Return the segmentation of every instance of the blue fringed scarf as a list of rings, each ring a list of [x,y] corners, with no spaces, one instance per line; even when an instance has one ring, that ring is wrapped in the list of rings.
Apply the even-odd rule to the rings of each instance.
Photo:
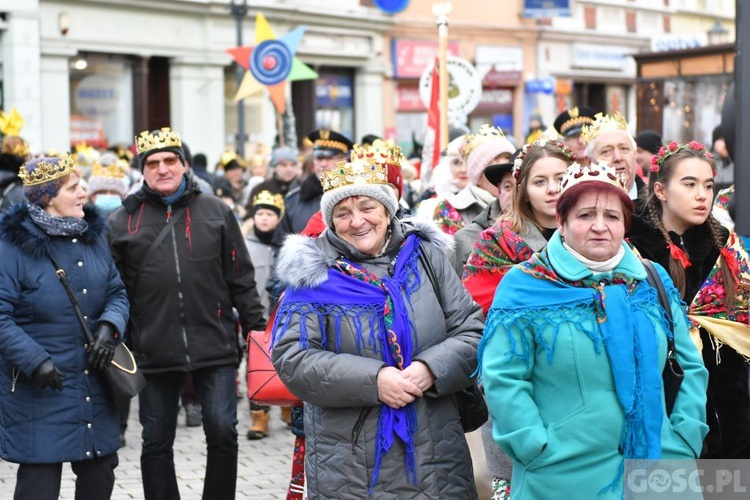
[[[621,279],[612,284],[601,285],[591,279],[571,283],[560,277],[551,264],[548,254],[555,252],[558,259],[564,250],[558,236],[553,236],[546,249],[520,265],[501,282],[488,315],[483,337],[478,352],[480,367],[485,347],[494,334],[505,333],[509,338],[511,351],[507,353],[508,362],[518,358],[530,364],[536,348],[524,341],[524,336],[518,337],[514,325],[521,329],[534,328],[537,347],[545,351],[548,362],[553,362],[555,339],[560,328],[570,323],[577,325],[578,330],[590,338],[597,353],[603,345],[609,359],[617,396],[625,415],[621,444],[624,459],[661,459],[660,433],[664,412],[658,354],[658,341],[655,329],[660,325],[667,333],[672,334],[659,307],[655,291],[650,287],[632,282],[628,285]],[[602,492],[616,487],[623,474],[623,460],[614,479]],[[552,334],[545,337],[542,332],[551,330]]]
[[[338,261],[336,266],[328,269],[328,279],[318,287],[295,289],[288,287],[278,309],[273,329],[274,333],[273,345],[283,336],[292,322],[299,324],[300,332],[299,344],[302,349],[309,349],[309,334],[306,321],[309,314],[317,318],[324,349],[329,343],[325,326],[325,318],[332,319],[335,329],[335,350],[339,353],[341,321],[345,318],[350,318],[356,330],[356,346],[358,354],[366,342],[388,365],[403,369],[410,365],[413,355],[418,349],[413,322],[409,315],[412,311],[411,300],[412,293],[419,288],[421,282],[418,270],[420,239],[414,234],[409,234],[392,264],[394,271],[392,276],[386,276],[379,280],[367,271],[346,260]],[[414,434],[417,427],[416,414],[413,404],[397,410],[381,403],[378,426],[375,463],[369,493],[377,483],[383,456],[391,449],[397,438],[405,445],[405,470],[407,479],[416,485],[416,464],[414,442]],[[369,325],[369,338],[363,338],[362,332],[365,324]]]

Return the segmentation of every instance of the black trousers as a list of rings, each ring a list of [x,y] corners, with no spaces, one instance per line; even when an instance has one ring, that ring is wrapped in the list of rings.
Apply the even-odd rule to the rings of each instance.
[[[120,462],[116,452],[103,457],[70,463],[76,478],[75,500],[109,500],[112,493],[115,479],[114,470]],[[59,499],[62,470],[62,462],[53,464],[21,464],[18,469],[14,500],[55,500]]]

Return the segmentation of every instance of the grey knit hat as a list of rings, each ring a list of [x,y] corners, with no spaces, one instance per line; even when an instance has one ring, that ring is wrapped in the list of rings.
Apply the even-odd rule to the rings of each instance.
[[[398,209],[398,201],[393,190],[388,184],[388,174],[385,166],[359,161],[353,159],[352,163],[339,162],[332,171],[324,172],[321,179],[324,193],[320,201],[320,210],[323,214],[323,219],[329,228],[333,228],[333,209],[340,201],[353,196],[367,196],[382,203],[391,218],[395,217]]]

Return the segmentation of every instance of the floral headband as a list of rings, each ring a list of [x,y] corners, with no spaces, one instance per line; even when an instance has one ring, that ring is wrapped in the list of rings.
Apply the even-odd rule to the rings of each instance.
[[[688,148],[693,150],[702,152],[709,158],[713,158],[713,154],[707,152],[704,144],[696,141],[691,141],[685,144],[680,145],[675,141],[671,141],[666,147],[661,146],[657,154],[652,157],[651,164],[651,172],[658,173],[666,159],[681,150]]]
[[[577,157],[565,143],[559,139],[541,139],[530,143],[525,144],[515,159],[512,170],[513,177],[518,181],[520,176],[520,168],[525,158],[531,149],[538,147],[539,148],[543,148],[548,145],[558,147],[569,160],[572,164],[577,161]]]

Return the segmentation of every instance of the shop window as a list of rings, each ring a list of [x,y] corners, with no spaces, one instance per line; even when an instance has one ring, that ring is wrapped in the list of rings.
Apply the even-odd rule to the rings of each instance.
[[[131,61],[124,57],[93,54],[82,54],[70,60],[70,138],[74,145],[85,141],[89,146],[105,148],[113,144],[121,143],[130,144],[133,139],[133,70]]]

